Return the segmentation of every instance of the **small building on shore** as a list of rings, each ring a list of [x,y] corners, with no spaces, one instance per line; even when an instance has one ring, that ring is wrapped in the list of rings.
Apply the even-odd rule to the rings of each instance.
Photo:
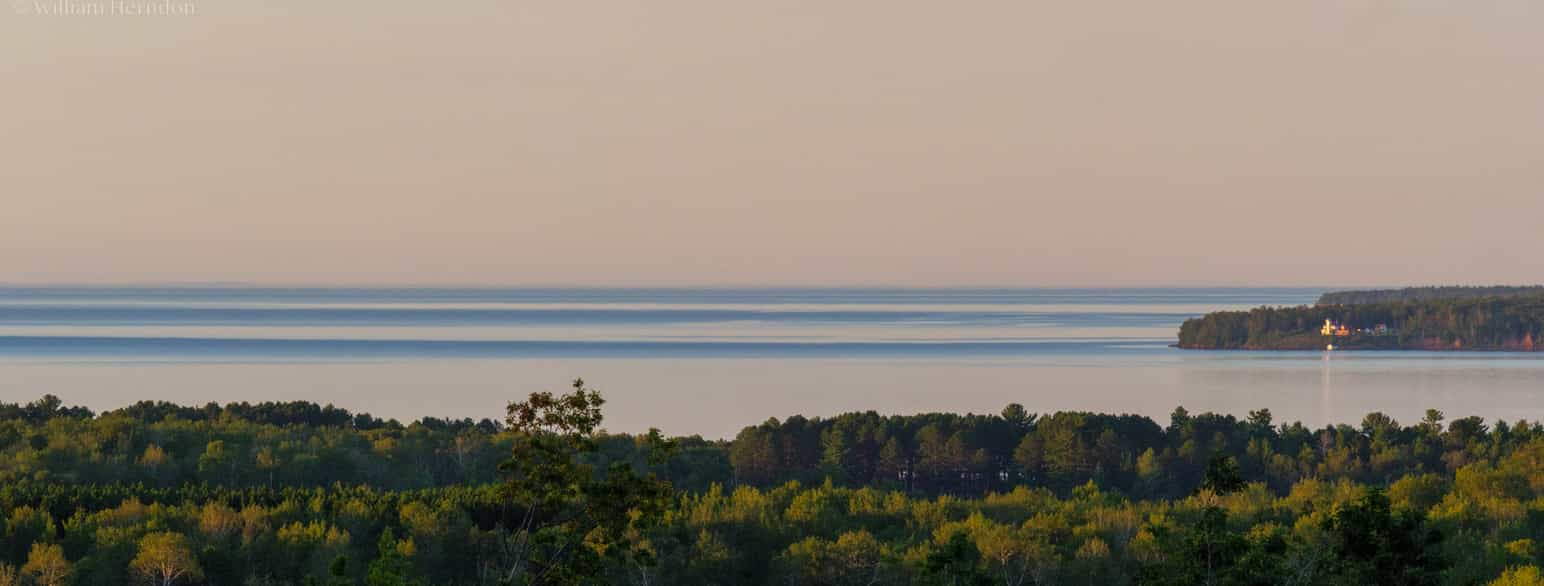
[[[1327,318],[1321,329],[1321,334],[1330,337],[1345,337],[1358,334],[1376,336],[1393,336],[1397,331],[1381,322],[1372,327],[1364,328],[1352,328],[1346,325]]]
[[[1332,319],[1327,318],[1321,330],[1321,334],[1326,336],[1339,337],[1349,336],[1354,332],[1344,324],[1338,324]]]

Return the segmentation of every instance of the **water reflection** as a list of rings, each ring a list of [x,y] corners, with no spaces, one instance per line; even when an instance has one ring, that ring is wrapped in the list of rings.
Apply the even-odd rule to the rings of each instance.
[[[52,391],[72,402],[106,409],[144,398],[190,403],[244,400],[308,400],[333,403],[390,417],[415,418],[423,415],[497,417],[506,402],[534,390],[561,390],[564,381],[581,375],[607,393],[607,427],[622,431],[641,431],[653,426],[677,433],[724,437],[767,418],[874,410],[889,414],[937,411],[994,413],[1014,401],[1036,412],[1072,410],[1143,414],[1165,425],[1175,406],[1244,416],[1250,409],[1269,408],[1280,422],[1356,424],[1364,413],[1380,410],[1406,423],[1418,421],[1426,408],[1439,408],[1450,416],[1477,415],[1488,418],[1544,420],[1544,372],[1537,361],[1499,358],[1411,360],[1343,354],[1282,359],[1215,359],[1172,350],[1165,357],[1127,360],[1095,356],[982,359],[500,359],[174,363],[170,362],[66,362],[0,361],[0,398],[20,401]]]
[[[1332,378],[1333,352],[1325,351],[1321,360],[1321,375],[1319,399],[1320,416],[1319,421],[1328,423],[1340,421],[1333,416],[1332,404],[1333,400]]]
[[[1197,352],[1168,348],[1180,321],[1207,308],[1311,303],[1317,290],[1250,289],[1098,290],[441,290],[149,288],[0,288],[0,401],[27,401],[48,392],[101,411],[145,399],[200,404],[211,401],[311,400],[403,419],[425,416],[498,417],[506,402],[535,390],[557,390],[579,375],[607,393],[607,426],[623,432],[658,427],[672,433],[725,437],[767,418],[874,410],[890,414],[932,411],[995,413],[1012,401],[1040,413],[1069,410],[1143,414],[1165,425],[1174,407],[1242,415],[1268,407],[1280,422],[1356,424],[1366,412],[1381,411],[1409,423],[1430,407],[1455,416],[1544,420],[1544,364],[1538,354],[1394,352]]]

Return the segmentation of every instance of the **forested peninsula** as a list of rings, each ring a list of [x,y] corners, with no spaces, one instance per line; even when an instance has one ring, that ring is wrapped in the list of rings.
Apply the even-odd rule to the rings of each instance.
[[[1328,584],[1393,585],[1539,584],[1544,538],[1544,425],[1428,414],[1408,425],[1374,412],[1357,424],[1315,428],[1275,421],[1266,409],[1238,417],[1178,409],[1162,424],[1146,417],[1078,412],[1037,414],[1015,403],[992,415],[850,413],[829,418],[793,416],[748,427],[730,441],[603,432],[600,394],[578,382],[566,394],[536,393],[512,404],[500,420],[423,419],[405,424],[305,402],[188,406],[146,402],[100,414],[49,398],[0,406],[0,584],[73,585],[179,584],[372,586],[550,584],[986,585],[1091,584]]]
[[[1447,299],[1466,299],[1470,298],[1544,296],[1544,286],[1439,286],[1437,287],[1411,287],[1399,289],[1338,291],[1326,292],[1317,300],[1317,305],[1344,305],[1378,303],[1424,301]]]
[[[1321,350],[1330,347],[1345,349],[1426,350],[1483,350],[1544,351],[1544,289],[1534,293],[1534,287],[1490,288],[1445,287],[1365,292],[1339,292],[1326,294],[1318,305],[1289,307],[1261,307],[1245,311],[1221,311],[1186,320],[1179,330],[1177,347],[1190,349]],[[1336,300],[1342,303],[1322,303],[1326,300]]]

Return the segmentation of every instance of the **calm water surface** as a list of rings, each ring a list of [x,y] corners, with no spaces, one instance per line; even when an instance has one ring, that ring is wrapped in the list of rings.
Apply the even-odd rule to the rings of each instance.
[[[498,417],[506,402],[534,390],[558,390],[578,375],[607,394],[607,427],[623,432],[659,427],[671,433],[722,437],[772,416],[834,414],[851,410],[993,412],[1012,401],[1036,411],[1081,410],[1140,413],[1164,423],[1175,406],[1241,414],[1268,407],[1282,420],[1354,423],[1373,409],[1413,422],[1427,408],[1490,418],[1544,420],[1544,355],[1504,353],[1346,352],[1203,352],[1169,349],[1180,321],[1214,309],[1311,303],[1321,289],[1034,289],[909,290],[899,289],[455,289],[148,287],[138,288],[0,287],[0,401],[26,401],[51,392],[70,402],[105,410],[146,398],[187,403],[305,399],[409,420],[423,415]]]

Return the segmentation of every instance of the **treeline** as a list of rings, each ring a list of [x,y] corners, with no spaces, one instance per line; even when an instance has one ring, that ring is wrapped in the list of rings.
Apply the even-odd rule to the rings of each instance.
[[[47,396],[26,404],[0,403],[0,484],[33,481],[78,484],[134,484],[153,489],[198,484],[228,487],[327,487],[338,483],[396,490],[493,483],[502,477],[496,465],[508,457],[517,435],[502,422],[426,418],[407,424],[306,402],[214,405],[184,407],[162,402],[143,402],[97,415],[82,407],[65,407],[57,397]],[[700,489],[732,479],[724,444],[693,437],[677,439],[679,446],[670,460],[655,467],[685,488]],[[595,438],[599,449],[585,457],[602,468],[613,461],[642,462],[637,436],[604,434]]]
[[[223,405],[212,402],[200,407],[190,407],[162,401],[139,401],[129,406],[109,412],[105,415],[121,415],[140,422],[155,423],[172,418],[194,422],[233,419],[259,424],[280,426],[297,425],[320,427],[349,427],[361,430],[388,428],[401,429],[403,425],[395,420],[382,420],[365,413],[356,414],[329,404],[324,406],[305,401],[248,403],[238,402]],[[47,395],[40,399],[26,404],[0,402],[0,419],[20,419],[36,422],[55,417],[88,418],[95,416],[91,410],[77,406],[65,407],[58,397]],[[418,422],[431,428],[458,430],[473,427],[490,432],[501,428],[501,423],[487,418],[474,422],[470,418],[455,420],[426,417]]]
[[[1526,421],[1489,423],[1475,416],[1445,422],[1442,413],[1430,410],[1423,420],[1407,426],[1382,413],[1368,414],[1358,426],[1334,425],[1313,430],[1299,423],[1275,424],[1269,410],[1254,411],[1246,418],[1176,409],[1165,427],[1143,416],[1061,412],[1042,417],[1026,414],[1021,406],[1011,405],[999,416],[933,414],[882,417],[874,413],[848,414],[829,419],[793,417],[742,430],[729,447],[736,483],[768,486],[794,479],[809,484],[829,480],[837,485],[882,487],[911,493],[973,496],[1025,486],[1043,487],[1062,495],[1089,482],[1136,498],[1161,499],[1183,497],[1200,482],[1209,458],[1218,453],[1232,458],[1249,478],[1280,494],[1305,479],[1384,485],[1404,476],[1434,472],[1450,474],[1471,463],[1495,464],[1496,459],[1544,438],[1544,427]]]
[[[1344,305],[1373,304],[1397,302],[1420,302],[1424,301],[1500,297],[1544,296],[1544,286],[1435,286],[1380,290],[1338,291],[1322,293],[1316,304],[1321,305]]]
[[[889,489],[913,494],[977,496],[1021,486],[1045,487],[1062,495],[1088,482],[1137,498],[1183,497],[1199,480],[1211,454],[1231,456],[1251,478],[1280,493],[1307,477],[1382,485],[1409,473],[1453,472],[1467,464],[1494,460],[1544,436],[1544,429],[1525,421],[1489,423],[1475,416],[1446,422],[1438,411],[1408,426],[1380,413],[1368,414],[1358,426],[1338,425],[1312,429],[1298,423],[1276,423],[1268,409],[1252,412],[1246,418],[1176,409],[1164,426],[1145,416],[1063,412],[1040,416],[1015,403],[996,415],[850,413],[828,418],[795,416],[745,428],[732,441],[674,438],[675,448],[662,462],[647,462],[645,437],[597,431],[582,461],[601,470],[619,461],[654,472],[685,492],[702,492],[714,485],[772,487],[791,481]],[[436,418],[364,429],[343,425],[272,424],[247,420],[226,409],[219,418],[187,420],[168,409],[125,408],[90,417],[83,408],[65,407],[53,396],[24,405],[0,404],[0,413],[28,413],[30,418],[0,418],[0,483],[39,482],[96,485],[130,484],[156,489],[201,485],[235,488],[324,488],[338,484],[400,490],[494,483],[503,477],[499,468],[521,436],[504,423],[449,423]],[[284,410],[309,413],[314,407],[295,404]]]
[[[318,584],[341,585],[470,584],[1410,584],[1535,584],[1544,536],[1544,425],[1467,417],[1448,421],[1437,411],[1408,426],[1376,412],[1356,426],[1279,424],[1263,409],[1244,418],[1176,409],[1165,426],[1140,416],[1066,412],[1038,416],[1015,404],[994,415],[881,416],[872,412],[821,418],[790,417],[747,428],[731,442],[601,433],[600,396],[578,384],[568,395],[536,394],[511,406],[504,421],[488,425],[387,424],[367,429],[339,424],[257,423],[232,410],[194,421],[169,409],[89,414],[51,399],[0,407],[0,584]],[[298,404],[279,411],[313,412]]]
[[[171,584],[328,585],[560,583],[577,584],[1352,584],[1484,584],[1540,564],[1535,499],[1540,468],[1516,455],[1496,469],[1479,469],[1461,476],[1413,475],[1384,488],[1348,482],[1302,481],[1280,497],[1257,483],[1170,500],[1137,500],[1088,484],[1064,495],[1029,487],[973,499],[911,495],[897,491],[791,483],[768,489],[743,487],[680,495],[656,522],[637,532],[637,549],[600,558],[589,576],[505,582],[522,540],[518,516],[496,487],[385,492],[359,487],[239,490],[203,487],[159,491],[139,487],[11,486],[0,493],[6,511],[0,579],[27,577],[40,584],[137,584],[152,560],[183,571]]]
[[[1328,342],[1346,348],[1452,350],[1511,350],[1532,351],[1544,349],[1544,296],[1503,298],[1493,297],[1365,304],[1282,307],[1261,307],[1246,311],[1224,311],[1186,320],[1180,327],[1177,346],[1194,349],[1323,349]],[[1327,318],[1354,330],[1372,329],[1381,324],[1391,328],[1386,335],[1359,332],[1347,337],[1326,337],[1319,332]]]

